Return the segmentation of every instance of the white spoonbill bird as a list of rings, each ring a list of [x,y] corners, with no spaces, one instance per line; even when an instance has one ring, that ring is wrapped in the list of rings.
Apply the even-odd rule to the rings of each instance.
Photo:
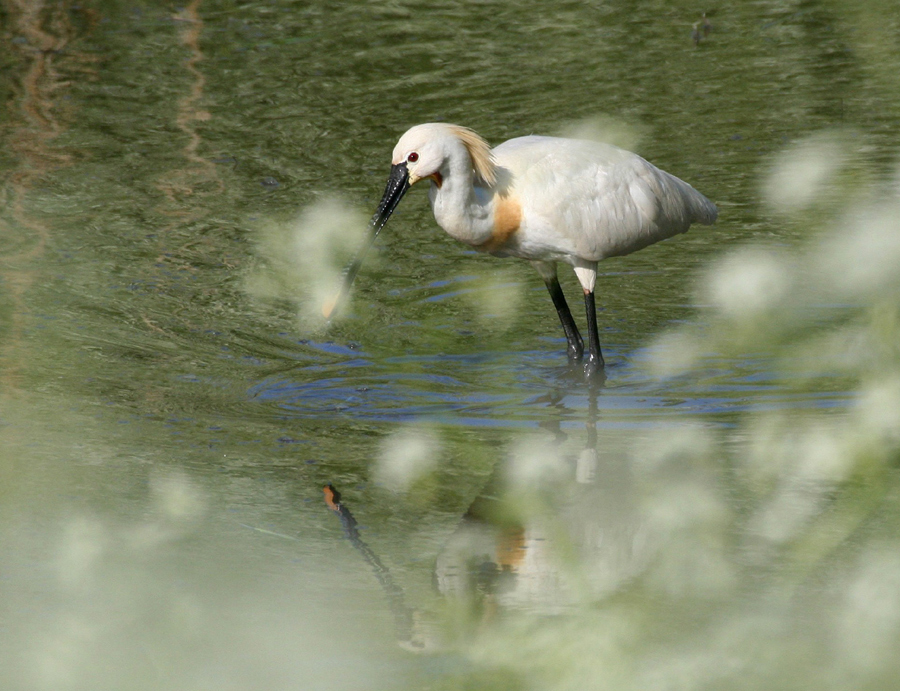
[[[346,272],[340,293],[322,309],[329,319],[346,296],[367,251],[408,189],[421,179],[431,180],[429,197],[436,221],[450,236],[478,250],[500,257],[516,257],[529,260],[544,279],[564,330],[570,361],[583,360],[584,344],[558,282],[556,264],[561,261],[572,266],[583,289],[587,317],[588,355],[584,363],[585,374],[593,375],[604,367],[598,336],[594,293],[598,262],[609,257],[624,255],[688,230],[692,223],[712,224],[717,218],[717,207],[687,183],[659,169],[637,155],[607,144],[555,137],[527,136],[511,139],[493,149],[471,129],[444,123],[415,125],[402,136],[393,151],[392,166],[385,193],[371,222],[369,237]]]

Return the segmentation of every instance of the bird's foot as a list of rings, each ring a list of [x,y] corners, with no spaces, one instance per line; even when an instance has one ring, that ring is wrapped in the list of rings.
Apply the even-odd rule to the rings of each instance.
[[[584,372],[585,380],[589,382],[595,382],[605,380],[606,376],[605,371],[605,363],[602,356],[597,357],[591,354],[590,354],[584,363]]]
[[[570,364],[580,364],[583,359],[584,351],[583,347],[578,347],[572,343],[567,346],[567,354]]]

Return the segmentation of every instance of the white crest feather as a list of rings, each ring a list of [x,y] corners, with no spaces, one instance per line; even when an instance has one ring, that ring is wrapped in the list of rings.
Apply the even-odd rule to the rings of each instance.
[[[476,175],[482,179],[487,186],[494,186],[497,181],[497,167],[492,154],[490,145],[479,135],[471,129],[453,124],[450,129],[455,136],[464,144],[470,156]]]

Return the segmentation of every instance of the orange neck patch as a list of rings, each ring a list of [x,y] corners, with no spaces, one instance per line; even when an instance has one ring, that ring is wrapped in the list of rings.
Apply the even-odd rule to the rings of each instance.
[[[510,196],[502,196],[498,195],[495,204],[493,218],[493,228],[491,238],[475,248],[481,251],[490,252],[496,251],[506,244],[513,235],[518,231],[521,224],[522,216],[521,204],[515,199]]]

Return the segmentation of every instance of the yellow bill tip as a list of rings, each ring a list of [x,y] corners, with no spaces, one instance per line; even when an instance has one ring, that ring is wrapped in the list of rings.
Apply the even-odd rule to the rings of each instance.
[[[330,299],[325,301],[322,307],[322,313],[325,319],[329,319],[333,316],[338,300],[340,296],[336,295]]]

